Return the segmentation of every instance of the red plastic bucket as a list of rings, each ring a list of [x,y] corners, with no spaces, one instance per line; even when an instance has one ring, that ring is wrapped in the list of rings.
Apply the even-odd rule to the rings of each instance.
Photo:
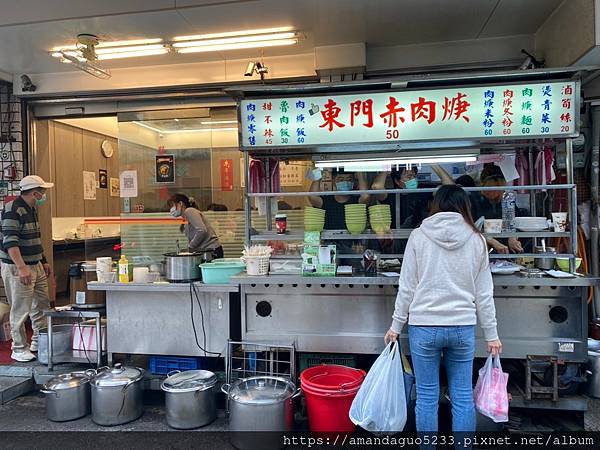
[[[309,423],[309,427],[312,432],[351,432],[355,430],[355,425],[349,420],[349,412],[352,402],[358,391],[366,374],[363,371],[342,366],[322,365],[307,369],[301,373],[301,385],[305,397]]]
[[[361,385],[366,375],[365,371],[340,365],[328,365],[324,364],[318,366],[312,367],[304,370],[301,374],[301,382],[302,386],[306,386],[317,389],[332,390],[350,389]]]

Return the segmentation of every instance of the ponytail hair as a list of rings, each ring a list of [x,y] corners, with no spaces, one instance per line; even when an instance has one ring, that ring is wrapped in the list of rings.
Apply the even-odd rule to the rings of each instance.
[[[192,207],[198,209],[198,207],[193,198],[187,196],[181,193],[176,193],[171,196],[168,201],[168,206],[171,207],[176,204],[181,202],[186,208]]]

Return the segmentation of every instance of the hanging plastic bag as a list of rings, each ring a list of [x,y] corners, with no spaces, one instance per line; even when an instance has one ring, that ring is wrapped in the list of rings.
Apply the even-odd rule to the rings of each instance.
[[[508,421],[508,414],[509,404],[507,388],[508,378],[508,374],[503,372],[502,369],[499,356],[493,357],[490,353],[484,366],[479,371],[479,376],[474,391],[474,396],[475,406],[478,412],[491,419],[496,423]]]
[[[355,424],[370,432],[381,433],[399,432],[403,430],[407,419],[407,405],[403,365],[398,342],[393,342],[388,345],[372,366],[352,403],[349,414],[350,420]],[[408,387],[412,389],[412,381]],[[408,375],[411,380],[413,375]]]

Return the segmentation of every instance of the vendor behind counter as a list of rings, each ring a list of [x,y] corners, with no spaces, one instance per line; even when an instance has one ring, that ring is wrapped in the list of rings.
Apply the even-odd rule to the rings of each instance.
[[[475,220],[484,217],[487,219],[502,219],[502,199],[504,192],[502,189],[497,191],[493,191],[471,192],[470,198],[471,202],[472,214]],[[508,252],[520,253],[524,251],[524,246],[529,247],[531,243],[529,239],[523,243],[517,238],[499,239],[487,238],[488,246],[492,248],[499,253],[510,253]],[[485,166],[480,176],[482,186],[486,187],[497,186],[506,186],[507,182],[500,168],[492,164]],[[515,206],[515,215],[519,217],[528,216],[527,211]]]
[[[346,230],[345,215],[345,205],[361,203],[368,204],[370,199],[369,195],[364,194],[362,195],[339,195],[309,196],[309,201],[312,206],[317,208],[321,208],[325,210],[325,222],[324,229],[329,230]],[[357,186],[359,190],[368,190],[368,184],[364,173],[360,172],[348,172],[343,169],[332,169],[333,191],[348,191],[355,190]],[[361,253],[364,248],[364,242],[357,240],[339,240],[332,243],[336,245],[338,254],[344,254]],[[307,177],[311,182],[310,191],[315,192],[322,191],[321,178],[322,180],[322,173],[319,169],[315,169],[308,172]]]

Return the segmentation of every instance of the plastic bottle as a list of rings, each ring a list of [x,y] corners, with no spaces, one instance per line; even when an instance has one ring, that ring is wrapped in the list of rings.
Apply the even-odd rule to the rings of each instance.
[[[118,263],[118,274],[119,282],[122,283],[129,283],[130,279],[129,268],[129,263],[125,255],[122,255]]]
[[[515,232],[515,220],[516,198],[516,194],[512,191],[505,191],[503,195],[501,204],[502,208],[502,232]]]

